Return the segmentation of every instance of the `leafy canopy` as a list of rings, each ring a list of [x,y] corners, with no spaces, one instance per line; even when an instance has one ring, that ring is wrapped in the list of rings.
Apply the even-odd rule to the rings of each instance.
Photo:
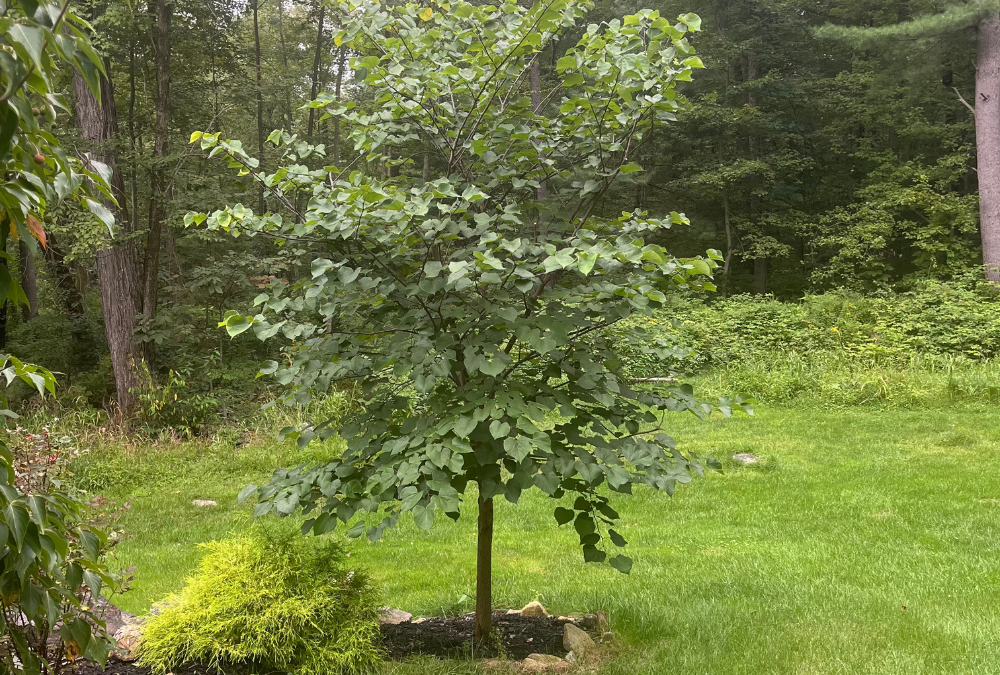
[[[660,432],[665,411],[710,412],[683,386],[659,394],[638,390],[622,373],[622,362],[607,329],[635,314],[649,314],[678,289],[707,289],[720,255],[679,260],[642,237],[688,221],[676,212],[661,220],[641,211],[607,213],[603,198],[612,183],[630,181],[642,168],[631,159],[654,125],[669,123],[685,103],[674,87],[701,65],[686,37],[701,24],[693,14],[672,22],[649,10],[588,28],[555,65],[561,81],[535,113],[527,86],[529,68],[540,52],[585,15],[591,4],[579,0],[550,0],[525,9],[512,1],[489,7],[462,2],[426,7],[355,3],[337,40],[361,54],[350,62],[360,79],[356,100],[342,104],[327,97],[310,104],[348,122],[355,153],[348,166],[366,162],[369,170],[303,164],[322,160],[324,150],[277,131],[270,140],[284,150],[285,166],[266,176],[238,142],[196,132],[191,139],[262,184],[283,210],[259,216],[240,204],[209,214],[188,214],[187,222],[240,234],[272,236],[311,267],[301,281],[276,280],[256,299],[257,315],[229,314],[224,323],[232,336],[252,327],[260,339],[291,339],[285,363],[272,362],[262,370],[290,388],[285,402],[302,402],[343,382],[359,382],[364,404],[337,429],[329,422],[287,432],[302,444],[338,433],[348,442],[344,456],[323,466],[277,471],[269,485],[243,490],[258,497],[257,513],[290,514],[300,507],[311,515],[304,528],[320,534],[354,521],[347,534],[376,539],[406,511],[426,530],[440,513],[457,520],[468,484],[476,483],[482,499],[502,496],[515,504],[523,491],[536,487],[552,497],[578,496],[554,512],[559,524],[574,522],[587,561],[605,561],[605,539],[623,547],[625,539],[611,527],[618,518],[601,486],[626,495],[638,483],[669,492],[704,467]],[[426,183],[405,177],[413,154],[432,153],[435,178]],[[619,554],[608,562],[627,573],[632,561]],[[543,182],[548,197],[537,199]]]

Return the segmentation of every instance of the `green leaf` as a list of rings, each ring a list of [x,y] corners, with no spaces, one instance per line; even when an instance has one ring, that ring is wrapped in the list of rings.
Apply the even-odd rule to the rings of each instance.
[[[470,417],[465,417],[463,416],[454,423],[453,428],[454,433],[460,438],[467,438],[477,426],[476,420]]]
[[[508,423],[498,420],[494,420],[490,425],[489,429],[492,436],[496,439],[506,437],[510,431],[510,426]]]
[[[575,513],[573,510],[562,507],[556,507],[554,514],[557,524],[561,526],[570,522],[574,519]]]
[[[433,525],[434,517],[434,509],[431,507],[427,507],[418,505],[413,508],[413,515],[415,524],[424,531],[429,531]]]
[[[624,574],[629,574],[632,568],[633,562],[631,558],[623,555],[618,555],[613,557],[609,560],[609,564],[615,569]]]

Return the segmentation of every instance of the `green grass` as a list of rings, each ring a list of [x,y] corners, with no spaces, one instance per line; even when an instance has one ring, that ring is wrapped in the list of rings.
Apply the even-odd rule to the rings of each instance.
[[[772,409],[739,419],[676,417],[673,434],[682,447],[724,459],[725,471],[680,488],[673,499],[647,491],[613,501],[623,517],[635,566],[630,576],[583,563],[572,531],[555,527],[551,502],[532,492],[516,507],[503,502],[497,505],[494,586],[497,605],[519,606],[537,597],[554,613],[606,609],[626,648],[601,667],[607,674],[683,673],[720,675],[838,673],[996,673],[1000,647],[1000,420],[989,407],[913,410],[842,410]],[[178,589],[201,555],[197,544],[252,527],[247,509],[235,503],[235,495],[246,482],[263,480],[274,466],[300,461],[304,454],[273,444],[237,449],[228,443],[209,446],[190,443],[128,452],[108,450],[92,454],[79,479],[117,500],[135,498],[121,524],[125,537],[115,552],[119,566],[137,565],[134,589],[120,600],[126,609],[138,613],[169,591]],[[474,592],[474,506],[457,525],[441,518],[429,535],[406,523],[375,544],[350,543],[351,560],[367,568],[382,587],[383,602],[423,615],[467,608],[457,600]],[[406,673],[470,672],[475,665],[423,660],[389,668]],[[764,458],[759,466],[737,467],[728,459],[734,452],[752,452]],[[194,498],[216,499],[218,507],[191,507]]]

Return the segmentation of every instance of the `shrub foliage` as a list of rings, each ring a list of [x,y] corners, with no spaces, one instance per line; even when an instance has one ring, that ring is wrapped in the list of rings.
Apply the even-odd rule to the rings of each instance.
[[[260,535],[204,544],[207,554],[182,591],[163,600],[160,613],[148,619],[140,646],[139,662],[161,675],[185,663],[198,662],[215,666],[248,665],[295,675],[328,675],[364,672],[378,662],[378,611],[365,574],[346,570],[341,550],[334,542],[311,539],[266,539]]]

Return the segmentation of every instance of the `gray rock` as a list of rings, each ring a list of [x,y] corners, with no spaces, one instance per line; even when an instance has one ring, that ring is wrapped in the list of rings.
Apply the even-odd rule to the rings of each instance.
[[[525,660],[530,660],[542,663],[549,664],[559,663],[563,661],[560,657],[549,654],[544,654],[534,653],[528,655]]]
[[[598,634],[602,634],[607,632],[610,630],[610,626],[606,612],[602,610],[595,611],[595,629]]]
[[[523,616],[536,617],[547,617],[549,614],[541,603],[537,601],[533,601],[522,608],[520,612]]]
[[[575,625],[567,622],[564,626],[563,646],[567,651],[572,652],[578,657],[586,656],[588,652],[596,651],[596,644],[588,633]]]
[[[741,464],[746,465],[758,464],[760,462],[760,458],[751,453],[742,452],[744,453],[737,453],[733,455],[733,460]]]
[[[196,499],[191,502],[192,506],[201,507],[206,507],[217,506],[217,502],[213,500],[201,499]]]
[[[401,610],[388,607],[380,608],[380,616],[379,621],[381,624],[396,625],[403,623],[409,622],[413,619],[412,614]]]

